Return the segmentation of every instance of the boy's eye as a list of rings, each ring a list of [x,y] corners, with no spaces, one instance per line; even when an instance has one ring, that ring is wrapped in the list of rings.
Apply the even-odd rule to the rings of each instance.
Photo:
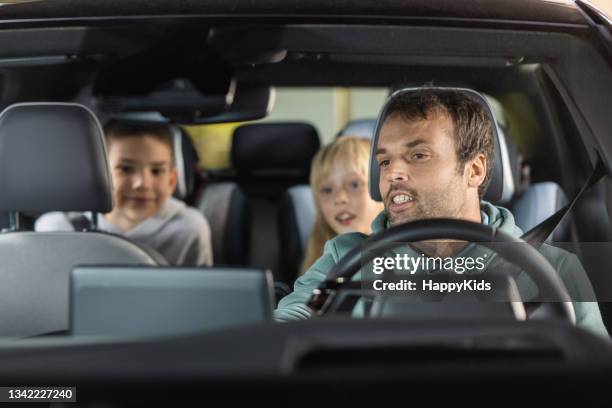
[[[390,160],[386,159],[385,160],[381,160],[379,163],[379,166],[382,167],[386,167],[390,164]]]
[[[120,171],[120,172],[128,174],[132,173],[134,171],[134,167],[129,165],[119,165],[115,167]]]
[[[158,168],[154,168],[151,170],[153,175],[159,175],[164,174],[166,169],[164,167],[160,167]]]
[[[354,190],[360,189],[359,188],[361,184],[359,181],[355,180],[349,183],[349,187]]]
[[[332,192],[332,188],[330,187],[323,187],[319,190],[321,194],[331,194]]]

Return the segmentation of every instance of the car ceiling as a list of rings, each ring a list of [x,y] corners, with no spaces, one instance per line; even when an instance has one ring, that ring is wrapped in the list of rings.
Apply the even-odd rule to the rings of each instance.
[[[362,0],[358,1],[338,0],[314,0],[306,2],[298,0],[271,0],[254,2],[249,0],[185,0],[178,2],[174,0],[32,0],[23,2],[6,1],[4,6],[0,8],[0,18],[13,20],[36,19],[83,18],[182,15],[199,16],[226,15],[282,16],[322,16],[326,17],[353,16],[379,17],[383,16],[408,17],[427,19],[468,19],[536,22],[551,24],[585,24],[584,18],[574,3],[569,1],[533,0],[498,0],[494,2],[487,0],[414,0],[410,2],[399,2],[392,0]]]
[[[435,79],[437,84],[470,86],[493,93],[523,82],[525,76],[533,76],[534,68],[553,64],[560,83],[586,89],[582,106],[592,105],[595,111],[606,105],[604,95],[591,92],[592,84],[582,84],[580,64],[588,64],[590,71],[601,77],[612,68],[612,53],[591,51],[602,47],[584,16],[572,3],[517,0],[496,2],[474,1],[468,6],[462,1],[416,1],[400,7],[389,2],[312,2],[278,1],[253,4],[247,1],[220,2],[208,1],[128,1],[50,0],[0,7],[0,105],[31,100],[73,100],[87,89],[111,94],[124,87],[136,93],[172,77],[191,77],[203,87],[212,86],[225,63],[238,81],[261,84],[302,86],[386,86],[419,85]],[[607,127],[597,115],[594,128]],[[608,82],[598,86],[602,89],[612,85]],[[581,63],[575,55],[584,55]]]
[[[283,24],[222,24],[209,20],[176,19],[163,21],[144,20],[136,24],[117,23],[89,26],[0,29],[0,70],[5,78],[3,92],[3,103],[12,101],[7,79],[28,78],[21,83],[20,96],[27,99],[36,97],[30,91],[29,79],[37,83],[35,88],[54,97],[73,96],[99,72],[102,83],[106,73],[119,82],[128,83],[129,75],[135,76],[134,81],[155,81],[155,77],[194,76],[205,82],[208,68],[223,59],[230,66],[238,80],[276,85],[335,85],[392,86],[417,77],[417,83],[432,77],[432,71],[441,79],[467,81],[497,77],[490,72],[516,71],[517,67],[553,60],[562,56],[570,39],[567,33],[488,29],[482,28],[361,25]],[[58,81],[48,81],[52,78],[62,78],[62,90],[53,90]],[[584,34],[588,29],[573,27],[571,33]],[[378,75],[372,75],[375,66]]]

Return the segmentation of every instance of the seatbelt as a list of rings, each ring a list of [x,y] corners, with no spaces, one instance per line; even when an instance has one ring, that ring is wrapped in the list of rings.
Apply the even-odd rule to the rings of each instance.
[[[605,176],[607,172],[603,160],[597,152],[597,157],[598,159],[595,168],[585,183],[570,203],[521,236],[522,239],[530,244],[537,249],[539,249],[546,239],[553,231],[564,219],[584,193]]]

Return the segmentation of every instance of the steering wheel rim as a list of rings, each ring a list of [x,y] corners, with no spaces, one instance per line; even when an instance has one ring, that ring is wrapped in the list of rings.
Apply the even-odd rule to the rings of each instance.
[[[316,310],[320,309],[326,301],[322,301],[323,293],[331,287],[335,292],[348,282],[361,268],[362,264],[371,261],[374,257],[406,242],[416,242],[437,239],[448,239],[461,240],[476,243],[492,249],[505,260],[518,266],[534,280],[542,297],[552,299],[563,304],[564,318],[575,324],[575,316],[571,299],[563,282],[554,268],[542,254],[522,239],[510,235],[496,228],[464,220],[450,219],[426,219],[412,222],[392,227],[369,238],[364,244],[352,249],[331,269],[323,283],[313,293],[309,305]],[[498,245],[500,244],[516,244],[514,245]]]

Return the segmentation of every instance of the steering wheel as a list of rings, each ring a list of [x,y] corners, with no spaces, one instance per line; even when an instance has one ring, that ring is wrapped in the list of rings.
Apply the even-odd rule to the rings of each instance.
[[[350,250],[331,270],[322,284],[314,290],[308,305],[318,315],[325,315],[338,291],[347,286],[353,276],[358,272],[362,265],[369,262],[375,257],[403,243],[439,239],[452,239],[473,242],[492,249],[507,261],[518,266],[530,276],[536,284],[543,299],[553,299],[561,304],[562,317],[575,325],[575,315],[571,299],[563,282],[553,267],[543,255],[526,242],[492,227],[464,220],[448,219],[429,219],[416,221],[392,227],[378,234],[371,236],[364,244]]]

